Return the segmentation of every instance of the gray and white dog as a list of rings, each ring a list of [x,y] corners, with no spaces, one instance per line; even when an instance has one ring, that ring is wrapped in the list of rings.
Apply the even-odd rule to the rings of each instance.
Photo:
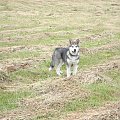
[[[56,71],[57,75],[58,75],[60,76],[62,72],[60,71],[62,70],[60,70],[63,64],[66,64],[67,70],[67,77],[70,77],[71,74],[76,75],[78,67],[79,59],[80,58],[79,51],[79,39],[75,39],[77,40],[69,40],[70,44],[69,47],[65,48],[59,47],[61,48],[56,48],[52,56],[52,59],[49,70],[50,71],[55,67],[56,67]],[[71,68],[72,69],[73,66],[73,72],[72,72]]]

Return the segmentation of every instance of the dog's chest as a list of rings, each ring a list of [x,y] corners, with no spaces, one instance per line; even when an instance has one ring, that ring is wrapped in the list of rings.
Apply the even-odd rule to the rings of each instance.
[[[67,63],[70,64],[78,64],[79,62],[79,55],[77,56],[70,56],[68,53],[67,56],[68,54]]]

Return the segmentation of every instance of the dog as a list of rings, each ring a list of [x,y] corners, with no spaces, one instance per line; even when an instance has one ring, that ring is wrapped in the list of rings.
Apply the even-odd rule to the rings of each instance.
[[[69,77],[72,75],[70,74],[76,75],[78,69],[78,65],[80,57],[80,52],[79,54],[80,49],[79,44],[80,40],[78,39],[74,40],[69,40],[70,45],[68,46],[70,47],[65,48],[59,47],[61,48],[56,48],[53,53],[52,58],[52,59],[49,70],[50,71],[55,67],[56,67],[56,71],[57,75],[58,75],[60,76],[62,72],[61,73],[61,68],[63,64],[66,64],[67,72],[67,77]],[[71,70],[73,67],[73,71]]]

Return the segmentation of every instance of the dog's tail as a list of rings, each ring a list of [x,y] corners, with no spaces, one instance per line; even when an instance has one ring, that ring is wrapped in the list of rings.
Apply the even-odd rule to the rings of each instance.
[[[52,56],[52,60],[50,64],[49,71],[51,71],[55,66],[54,56]]]
[[[54,65],[53,60],[50,65],[49,70],[50,72],[54,67]]]

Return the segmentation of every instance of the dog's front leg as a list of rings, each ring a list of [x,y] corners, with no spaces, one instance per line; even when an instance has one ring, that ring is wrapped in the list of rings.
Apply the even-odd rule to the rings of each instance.
[[[69,65],[67,65],[67,77],[70,77],[71,73],[71,66]]]
[[[73,66],[73,75],[76,75],[78,67],[77,63],[76,65],[75,63]]]

